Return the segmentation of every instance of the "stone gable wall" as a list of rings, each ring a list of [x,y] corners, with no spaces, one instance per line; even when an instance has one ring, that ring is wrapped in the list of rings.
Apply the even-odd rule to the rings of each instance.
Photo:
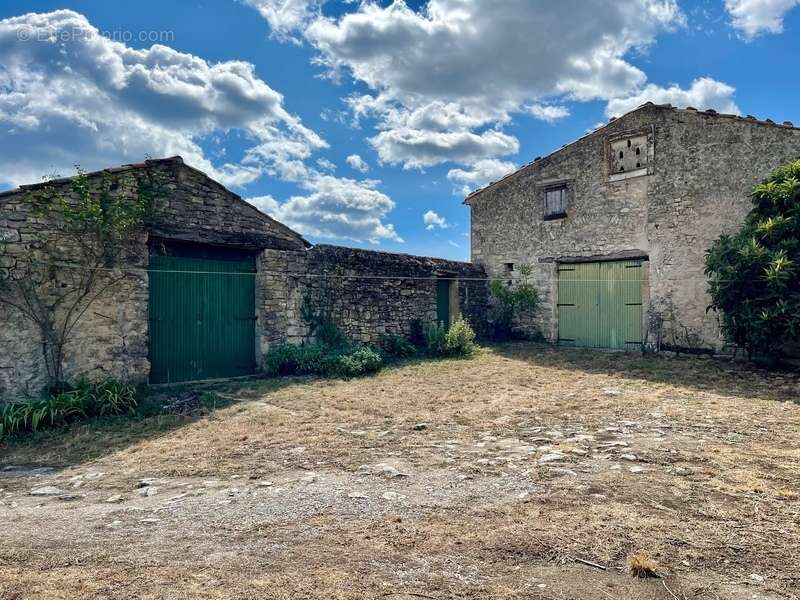
[[[130,198],[137,190],[137,177],[143,177],[146,169],[161,187],[161,195],[152,226],[142,238],[138,252],[129,258],[124,268],[108,275],[115,277],[124,274],[124,279],[95,301],[77,326],[65,351],[65,374],[71,378],[82,376],[93,378],[114,377],[135,382],[146,382],[149,374],[148,347],[148,284],[147,279],[148,241],[164,238],[191,242],[227,245],[256,251],[266,248],[286,248],[305,251],[305,244],[297,234],[266,216],[200,172],[183,164],[179,159],[149,161],[144,165],[108,170],[104,174],[115,186],[114,194]],[[0,305],[0,399],[38,394],[46,382],[46,372],[37,328],[13,309]],[[8,277],[16,264],[51,226],[30,213],[29,194],[38,192],[42,186],[36,185],[0,194],[0,277]],[[59,180],[49,185],[68,197],[73,194],[70,180]],[[100,185],[100,174],[91,174],[90,185]]]
[[[535,325],[552,341],[557,341],[557,259],[567,257],[620,256],[624,253],[648,255],[645,292],[653,326],[648,333],[650,343],[660,336],[663,343],[682,342],[686,332],[698,336],[701,346],[719,351],[724,345],[715,313],[705,311],[710,301],[703,271],[705,251],[720,234],[737,231],[751,207],[749,195],[753,187],[779,165],[800,156],[800,130],[714,114],[648,105],[542,159],[469,199],[471,209],[472,261],[485,267],[490,276],[506,276],[506,263],[531,264],[544,305]],[[608,143],[623,134],[651,132],[653,157],[646,174],[610,182]],[[570,192],[566,219],[543,220],[543,186],[552,181],[567,181]]]

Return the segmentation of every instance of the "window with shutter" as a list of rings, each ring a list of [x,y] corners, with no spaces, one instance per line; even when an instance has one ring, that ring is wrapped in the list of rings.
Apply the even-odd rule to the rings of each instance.
[[[566,184],[557,186],[546,188],[544,192],[544,220],[563,218],[567,216],[567,206],[568,192]]]

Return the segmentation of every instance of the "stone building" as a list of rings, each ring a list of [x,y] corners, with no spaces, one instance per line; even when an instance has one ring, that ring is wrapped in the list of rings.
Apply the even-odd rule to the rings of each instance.
[[[648,103],[468,196],[465,202],[471,209],[471,261],[484,267],[491,277],[507,279],[510,285],[519,277],[520,265],[528,265],[543,302],[534,326],[551,341],[569,345],[629,349],[674,347],[699,351],[719,351],[724,349],[716,313],[706,310],[710,302],[704,270],[704,253],[719,235],[737,231],[751,207],[749,193],[775,167],[800,157],[800,130],[792,125],[692,109],[683,110]]]
[[[303,307],[313,298],[322,303],[347,334],[362,342],[375,342],[384,333],[410,334],[413,321],[452,320],[462,313],[482,330],[487,300],[483,269],[468,263],[326,246],[313,247],[297,233],[256,209],[220,184],[174,157],[90,173],[87,180],[94,189],[102,185],[120,198],[136,193],[143,176],[159,182],[154,215],[126,262],[105,276],[121,278],[95,301],[77,325],[65,350],[64,366],[67,377],[111,378],[154,383],[236,376],[259,372],[264,353],[275,343],[304,341],[309,333]],[[0,303],[0,400],[39,393],[47,380],[40,331],[16,310]],[[0,282],[14,276],[17,267],[53,226],[32,212],[30,198],[44,185],[66,197],[74,194],[70,177],[0,193]],[[65,256],[61,270],[80,269]]]

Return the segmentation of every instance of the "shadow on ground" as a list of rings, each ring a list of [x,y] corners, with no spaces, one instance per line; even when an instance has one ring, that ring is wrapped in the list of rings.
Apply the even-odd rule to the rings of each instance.
[[[800,402],[800,371],[767,371],[748,364],[719,358],[700,358],[695,356],[669,357],[658,355],[645,356],[640,354],[557,347],[546,344],[523,342],[513,342],[489,346],[489,351],[508,359],[526,362],[532,365],[572,370],[585,373],[611,375],[632,380],[639,380],[679,386],[700,391],[742,398],[759,397],[763,399]],[[771,388],[765,391],[764,383],[772,384]]]
[[[238,403],[264,397],[273,392],[306,382],[305,378],[283,378],[279,379],[254,379],[202,384],[187,384],[151,389],[140,402],[140,408],[136,414],[99,418],[74,423],[67,426],[13,437],[0,441],[0,471],[24,473],[38,467],[52,467],[60,469],[91,461],[141,442],[167,435],[200,419],[206,418],[219,410]],[[158,409],[164,402],[188,392],[198,392],[203,398],[200,409],[187,414],[164,412]]]

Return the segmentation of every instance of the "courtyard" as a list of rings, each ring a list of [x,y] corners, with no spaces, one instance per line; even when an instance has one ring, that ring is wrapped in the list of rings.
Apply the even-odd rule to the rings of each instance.
[[[202,387],[207,408],[195,416],[156,415],[135,420],[114,419],[41,434],[32,439],[0,445],[0,598],[187,598],[354,599],[358,598],[707,599],[797,598],[800,591],[800,487],[800,378],[796,375],[764,372],[722,361],[563,350],[541,345],[517,343],[483,349],[472,359],[409,362],[367,378],[348,380],[294,379],[248,380]]]

